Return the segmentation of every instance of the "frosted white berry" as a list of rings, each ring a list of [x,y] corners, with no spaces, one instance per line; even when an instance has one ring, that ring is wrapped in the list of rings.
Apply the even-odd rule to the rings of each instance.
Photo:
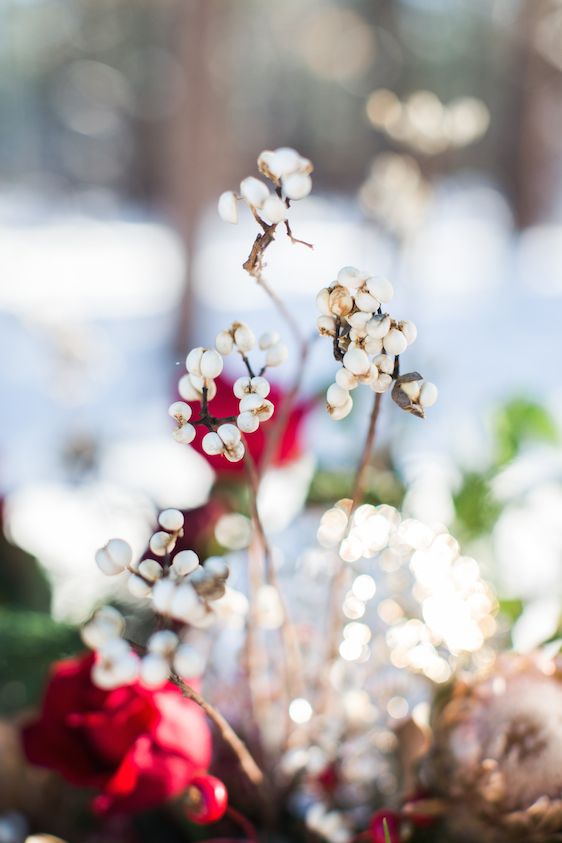
[[[139,563],[138,570],[138,574],[144,579],[152,583],[161,578],[163,573],[162,566],[156,561],[152,559],[144,559]]]
[[[280,336],[277,332],[273,331],[263,333],[259,338],[259,348],[262,350],[266,350],[280,341]]]
[[[200,363],[200,373],[201,377],[206,378],[213,379],[217,377],[221,374],[223,367],[223,360],[219,352],[214,349],[206,349],[202,356]]]
[[[404,334],[398,328],[391,328],[387,335],[383,338],[383,344],[385,351],[389,353],[389,354],[398,355],[405,351],[408,343]]]
[[[379,371],[380,372],[389,375],[393,374],[395,364],[392,356],[385,354],[381,354],[374,358],[374,363]]]
[[[192,550],[184,550],[179,552],[174,556],[171,568],[178,577],[183,577],[189,575],[199,567],[199,559],[196,553]]]
[[[318,331],[320,335],[334,337],[336,332],[336,322],[335,317],[327,315],[321,315],[317,320],[316,324]]]
[[[246,353],[252,350],[256,344],[256,339],[254,334],[250,328],[243,323],[238,323],[234,329],[234,341],[239,351]]]
[[[182,644],[178,648],[174,656],[173,665],[176,672],[181,676],[187,679],[191,679],[201,676],[204,670],[205,664],[203,657],[192,647],[186,644]]]
[[[212,456],[222,454],[224,449],[224,446],[222,441],[216,432],[209,432],[203,437],[202,444],[202,448],[205,453]]]
[[[391,328],[391,320],[388,314],[376,314],[370,318],[366,325],[366,331],[368,335],[374,338],[382,339],[387,335]]]
[[[336,316],[345,316],[350,313],[353,308],[353,297],[346,287],[338,284],[330,291],[329,298],[329,312]]]
[[[336,383],[334,383],[328,388],[326,397],[327,403],[335,407],[343,406],[348,401],[349,395],[348,391]]]
[[[381,276],[375,276],[367,279],[366,284],[369,291],[376,299],[382,303],[386,303],[390,301],[394,294],[394,288],[390,281]]]
[[[421,388],[419,402],[424,408],[433,406],[437,400],[438,396],[438,389],[435,384],[428,382],[424,382]]]
[[[169,615],[173,598],[175,593],[176,587],[175,583],[170,578],[161,579],[155,583],[152,592],[152,598],[155,611],[159,614],[165,615]]]
[[[364,273],[354,267],[346,266],[341,269],[338,273],[337,280],[339,284],[347,287],[348,289],[353,290],[360,288],[364,282],[366,277]]]
[[[330,288],[324,288],[316,295],[316,304],[318,308],[322,314],[327,316],[331,315],[329,303],[330,295]]]
[[[180,401],[176,401],[169,406],[168,410],[168,414],[173,418],[181,425],[189,421],[192,415],[191,407],[186,402]]]
[[[178,637],[172,630],[159,630],[151,635],[147,642],[147,648],[149,652],[166,657],[171,657],[175,651],[179,643]]]
[[[222,355],[228,355],[233,351],[234,345],[234,340],[230,331],[224,330],[218,333],[215,342],[215,346],[218,352]]]
[[[345,390],[349,391],[357,387],[359,381],[356,375],[344,367],[341,367],[336,374],[335,380],[337,384]]]
[[[350,347],[344,356],[343,361],[344,366],[355,375],[364,375],[370,370],[370,361],[366,352],[359,348],[354,347]]]
[[[420,388],[420,381],[408,381],[400,383],[400,388],[408,397],[411,401],[415,402],[419,398],[421,389]]]
[[[235,445],[239,443],[241,438],[240,431],[235,425],[228,423],[218,426],[217,433],[221,440],[227,448]]]
[[[200,604],[200,599],[192,586],[186,583],[176,587],[171,603],[170,612],[172,617],[185,622],[189,622],[192,617],[198,615]]]
[[[278,343],[267,350],[266,355],[266,365],[269,367],[275,367],[283,364],[287,360],[289,353],[288,347],[282,343]]]
[[[225,191],[220,195],[217,206],[219,215],[222,220],[235,225],[238,221],[238,215],[237,200],[235,194],[231,191]]]
[[[256,416],[260,422],[267,421],[273,415],[274,409],[274,405],[267,398],[263,398],[257,394],[253,393],[243,397],[240,402],[240,410],[241,414],[246,413],[250,413]]]
[[[194,426],[188,423],[182,425],[172,432],[172,435],[175,440],[176,441],[181,444],[190,444],[195,438],[196,434],[196,430]]]
[[[295,149],[287,147],[282,147],[275,150],[270,157],[268,165],[271,173],[278,178],[285,176],[299,170],[303,165],[303,160],[299,154]]]
[[[392,383],[392,379],[391,375],[384,373],[380,373],[377,379],[373,380],[370,385],[374,392],[382,393],[386,392]]]
[[[189,373],[201,376],[200,363],[205,349],[202,347],[196,347],[190,350],[186,358],[186,368]]]
[[[242,432],[247,433],[253,433],[258,429],[260,422],[258,417],[250,412],[243,412],[237,416],[237,425]]]
[[[348,416],[352,409],[353,405],[353,401],[350,395],[344,404],[339,406],[327,405],[328,412],[332,419],[336,421],[341,420],[347,416]]]
[[[175,544],[175,540],[168,532],[158,531],[152,535],[149,543],[150,549],[156,556],[165,556],[168,552],[172,550]]]
[[[158,522],[163,529],[172,532],[177,532],[183,528],[184,524],[184,517],[182,512],[177,509],[166,509],[161,512],[158,518]]]
[[[405,320],[400,322],[398,327],[402,332],[406,338],[409,346],[416,340],[417,336],[417,328],[413,321]]]
[[[148,653],[141,661],[140,668],[140,678],[143,684],[150,688],[155,688],[160,687],[165,684],[169,677],[170,669],[167,659],[160,655],[152,653]]]
[[[127,588],[132,595],[138,598],[142,598],[146,597],[150,594],[151,588],[150,584],[146,582],[139,576],[132,574],[127,581]]]
[[[270,194],[266,184],[253,176],[249,176],[240,182],[240,192],[243,198],[250,206],[258,209],[262,208],[263,204]]]
[[[126,541],[116,538],[108,541],[106,545],[98,550],[95,555],[95,561],[97,565],[103,573],[109,576],[113,576],[122,573],[132,560],[132,549]]]
[[[312,181],[310,175],[306,173],[294,173],[283,178],[282,183],[283,191],[288,198],[294,200],[299,200],[304,198],[311,193],[312,185]]]
[[[263,203],[262,212],[265,218],[272,224],[276,224],[286,219],[288,211],[286,204],[280,197],[272,193],[267,198]]]

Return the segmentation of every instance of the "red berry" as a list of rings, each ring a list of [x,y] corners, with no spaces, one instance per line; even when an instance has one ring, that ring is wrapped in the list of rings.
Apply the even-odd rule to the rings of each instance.
[[[193,778],[187,792],[187,817],[193,822],[203,825],[215,822],[225,814],[228,804],[228,792],[222,781],[212,775],[200,775]]]
[[[400,828],[401,820],[400,815],[396,812],[388,810],[380,810],[373,815],[370,824],[370,828],[372,843],[399,843],[400,839]],[[386,820],[386,825],[388,832],[388,836],[385,832],[385,825],[384,820]]]

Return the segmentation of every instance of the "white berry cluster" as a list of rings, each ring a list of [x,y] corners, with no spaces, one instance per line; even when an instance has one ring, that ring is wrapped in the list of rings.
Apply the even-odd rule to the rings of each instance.
[[[312,187],[311,174],[313,167],[312,163],[292,148],[282,147],[273,151],[265,150],[259,155],[257,163],[259,171],[273,184],[274,190],[270,189],[266,183],[251,175],[240,181],[240,194],[230,191],[223,192],[218,201],[218,212],[223,221],[234,224],[238,222],[238,201],[244,201],[255,216],[259,215],[267,223],[274,226],[286,220],[290,201],[304,199],[310,192]]]
[[[321,314],[316,322],[319,334],[332,338],[334,357],[343,364],[327,392],[327,409],[332,418],[339,420],[345,418],[351,411],[353,402],[350,392],[363,382],[375,392],[382,393],[387,391],[398,375],[398,357],[416,340],[417,332],[415,324],[409,320],[398,321],[383,311],[383,307],[392,299],[394,292],[392,284],[384,278],[370,275],[353,267],[348,266],[341,269],[333,285],[321,290],[317,297],[317,304]],[[429,388],[423,391],[421,386],[415,401],[416,414],[423,416],[423,408],[431,405],[437,399],[437,389],[431,384],[425,384]],[[404,408],[414,412],[410,405],[406,406],[404,401]],[[401,379],[405,384],[407,375]]]
[[[202,441],[202,449],[209,455],[222,455],[233,463],[244,458],[245,448],[241,435],[255,432],[261,423],[270,419],[274,411],[274,405],[268,398],[270,385],[264,374],[268,368],[279,366],[287,359],[288,350],[276,332],[263,333],[257,340],[249,326],[241,322],[234,322],[229,328],[221,331],[216,338],[215,348],[198,347],[190,351],[186,359],[187,373],[179,380],[178,389],[184,401],[176,401],[169,408],[168,413],[176,422],[177,426],[173,433],[174,439],[183,444],[190,444],[195,437],[196,425],[204,425],[208,431]],[[239,401],[239,413],[235,417],[217,418],[210,414],[208,403],[215,397],[217,390],[216,379],[223,370],[223,357],[237,351],[244,362],[247,372],[246,376],[238,378],[233,387],[234,394]],[[247,356],[257,345],[264,354],[264,362],[256,375]],[[201,403],[201,417],[192,423],[192,411],[187,401],[197,401]]]
[[[225,594],[225,584],[229,574],[228,567],[221,557],[208,558],[202,565],[194,550],[182,550],[172,556],[177,540],[183,533],[184,518],[180,510],[168,509],[159,514],[159,529],[150,538],[150,550],[157,559],[147,558],[135,562],[132,558],[132,549],[123,539],[112,539],[95,554],[96,563],[103,573],[111,576],[128,572],[127,586],[132,595],[139,598],[151,598],[155,612],[176,621],[198,627],[206,627],[214,620],[214,614],[210,602],[218,599]]]
[[[140,656],[122,636],[125,629],[125,620],[118,610],[109,606],[98,609],[92,618],[82,629],[82,638],[85,644],[97,653],[91,676],[93,683],[103,689],[108,690],[126,685],[139,680],[147,687],[158,688],[167,682],[172,671],[186,679],[193,679],[203,672],[204,662],[200,654],[171,630],[161,630],[152,634],[148,640],[145,654]]]

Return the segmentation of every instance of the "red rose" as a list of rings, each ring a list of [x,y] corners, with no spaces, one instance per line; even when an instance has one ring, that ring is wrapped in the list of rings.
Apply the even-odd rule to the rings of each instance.
[[[30,762],[57,771],[72,784],[97,787],[101,792],[92,805],[100,813],[131,813],[158,805],[182,792],[196,775],[208,769],[211,756],[211,737],[204,715],[195,703],[184,698],[178,688],[170,682],[156,690],[147,689],[139,683],[108,691],[97,688],[90,680],[94,655],[87,655],[54,664],[46,692],[40,717],[22,729],[23,748]]]
[[[302,453],[301,435],[303,423],[310,408],[310,403],[300,402],[292,407],[276,453],[272,461],[274,466],[284,465],[299,457]],[[272,418],[246,437],[248,448],[255,462],[259,465],[265,450],[267,440],[272,426],[286,396],[279,386],[272,384],[268,398],[276,407]],[[234,416],[239,413],[239,400],[232,391],[233,382],[221,375],[216,379],[217,394],[209,403],[209,412],[219,418]],[[192,447],[203,455],[217,473],[242,474],[245,470],[244,461],[230,462],[222,456],[210,456],[204,453],[201,446],[202,439],[207,431],[202,426],[198,426],[196,439],[192,442]],[[192,402],[193,418],[200,418],[201,404],[197,402]]]

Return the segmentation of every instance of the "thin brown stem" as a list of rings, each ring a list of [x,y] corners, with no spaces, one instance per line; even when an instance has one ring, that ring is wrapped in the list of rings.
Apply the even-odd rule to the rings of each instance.
[[[215,725],[224,742],[231,748],[238,760],[242,770],[252,785],[259,788],[263,788],[265,784],[264,775],[244,743],[238,736],[221,713],[208,702],[193,688],[189,685],[178,675],[173,672],[172,679],[179,688],[184,696],[197,704]]]
[[[352,495],[352,503],[350,516],[352,515],[362,499],[366,484],[370,463],[375,441],[377,424],[379,416],[382,399],[382,393],[376,393],[370,418],[369,426],[360,461],[357,468],[354,480]]]

